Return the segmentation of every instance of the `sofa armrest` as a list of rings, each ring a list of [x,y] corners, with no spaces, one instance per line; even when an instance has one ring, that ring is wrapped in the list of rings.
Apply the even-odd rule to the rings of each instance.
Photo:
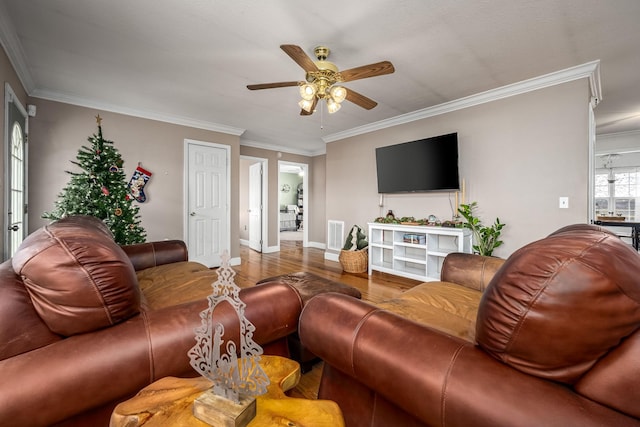
[[[14,425],[47,426],[108,402],[133,394],[150,381],[151,364],[149,354],[149,343],[145,329],[145,320],[141,314],[116,326],[89,333],[74,336],[27,353],[0,361],[0,375],[3,379],[0,383],[0,425]]]
[[[567,387],[519,372],[494,359],[470,343],[438,332],[361,301],[338,294],[322,294],[307,302],[300,319],[299,334],[303,345],[337,370],[357,381],[378,396],[428,425],[466,426],[527,425],[563,426],[568,425],[638,425],[640,421],[623,415],[578,395]],[[326,394],[321,386],[319,398],[343,402],[345,417],[349,425],[349,404],[351,391],[340,386],[327,388],[337,395]]]
[[[120,324],[94,332],[74,336],[38,349],[0,361],[0,425],[48,426],[77,414],[99,407],[109,402],[121,401],[132,396],[145,386],[164,376],[195,376],[187,352],[196,343],[194,329],[201,325],[200,312],[208,307],[207,299],[143,313]],[[270,284],[241,290],[240,297],[246,304],[245,316],[256,327],[252,338],[261,346],[295,333],[302,304],[298,295],[291,287],[283,284]],[[216,310],[216,321],[220,321],[228,333],[238,333],[238,316],[232,308],[221,305]]]
[[[121,246],[131,261],[136,271],[165,264],[184,261],[188,261],[188,253],[186,245],[182,240],[166,240]]]
[[[483,292],[495,274],[505,262],[504,259],[493,257],[482,256],[474,254],[460,253],[450,253],[444,260],[441,272],[441,280],[447,282],[458,284],[476,290]]]

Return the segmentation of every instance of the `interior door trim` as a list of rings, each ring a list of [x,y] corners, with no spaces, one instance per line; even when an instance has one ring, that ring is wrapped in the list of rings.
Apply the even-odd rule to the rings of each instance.
[[[25,120],[24,133],[24,160],[25,164],[24,173],[24,204],[28,203],[28,144],[29,126],[28,113],[8,82],[5,82],[4,113],[4,129],[2,129],[4,142],[3,147],[4,166],[3,180],[5,184],[4,187],[3,202],[4,212],[2,222],[2,256],[4,261],[11,255],[7,253],[10,246],[9,239],[10,237],[7,231],[9,224],[9,206],[6,205],[10,200],[10,179],[9,175],[10,167],[9,165],[10,159],[8,155],[11,142],[9,134],[9,103],[13,103]],[[23,226],[26,237],[28,227],[28,213],[25,212],[23,220]]]

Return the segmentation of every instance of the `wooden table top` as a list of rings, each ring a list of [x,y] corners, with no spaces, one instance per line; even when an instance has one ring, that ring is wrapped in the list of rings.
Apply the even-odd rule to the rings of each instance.
[[[295,387],[300,378],[300,368],[298,362],[278,356],[261,356],[260,365],[271,381],[264,395],[256,397],[257,409],[256,417],[247,425],[251,427],[293,426],[344,427],[344,421],[339,407],[335,402],[326,400],[311,400],[287,397],[284,392]],[[153,427],[157,426],[194,427],[205,427],[209,425],[194,417],[192,411],[193,401],[212,386],[211,381],[203,377],[187,378],[166,377],[155,382],[141,390],[136,396],[116,406],[111,418],[110,427],[133,427],[138,426]]]

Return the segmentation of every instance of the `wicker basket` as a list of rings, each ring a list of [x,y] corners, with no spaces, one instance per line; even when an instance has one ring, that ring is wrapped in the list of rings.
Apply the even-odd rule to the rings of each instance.
[[[368,250],[369,249],[365,248],[360,250],[354,251],[341,250],[339,257],[340,262],[344,271],[348,273],[362,273],[367,271],[368,267]]]

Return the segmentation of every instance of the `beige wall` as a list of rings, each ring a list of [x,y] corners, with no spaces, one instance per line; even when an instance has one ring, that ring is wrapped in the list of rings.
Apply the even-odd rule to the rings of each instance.
[[[305,209],[305,216],[307,216],[307,211],[311,213],[311,221],[305,220],[305,227],[307,227],[310,245],[317,243],[316,247],[324,248],[326,244],[327,227],[326,210],[327,189],[326,174],[326,155],[313,156],[309,174],[310,176],[309,190],[312,196],[309,201],[308,205]]]
[[[375,159],[375,148],[453,132],[458,132],[460,177],[466,181],[467,202],[478,201],[478,214],[487,225],[497,217],[507,225],[503,230],[504,245],[495,252],[495,256],[506,256],[525,244],[543,237],[564,225],[588,221],[588,110],[589,92],[588,81],[584,79],[556,86],[338,141],[327,145],[326,176],[327,207],[325,220],[344,220],[347,231],[353,223],[363,226],[392,209],[396,216],[412,216],[423,219],[432,213],[443,220],[451,219],[455,202],[453,193],[432,193],[385,195],[382,209],[378,205]],[[569,209],[558,209],[559,196],[569,196]]]
[[[255,163],[255,161],[240,157],[239,187],[239,238],[248,241],[249,237],[249,186],[250,182],[249,173],[250,173],[249,168],[251,164]]]
[[[6,146],[5,135],[5,83],[8,83],[19,100],[23,107],[27,108],[27,94],[9,60],[5,53],[4,49],[0,49],[0,82],[2,82],[2,100],[0,103],[0,129],[2,133],[2,150],[0,150],[0,168],[2,175],[0,181],[0,212],[2,212],[2,217],[1,221],[4,231],[9,225],[5,223],[6,219],[6,209],[4,205],[4,195],[6,190],[5,185],[4,174]],[[4,238],[0,238],[0,254],[4,254]]]
[[[139,162],[153,174],[145,189],[147,201],[139,205],[142,223],[146,230],[148,240],[184,239],[183,222],[184,139],[188,139],[231,146],[230,243],[231,257],[239,257],[238,215],[239,185],[239,137],[227,134],[182,126],[39,99],[29,101],[37,106],[37,116],[30,120],[29,174],[31,231],[45,224],[46,220],[40,218],[43,212],[52,209],[58,194],[70,179],[64,170],[75,170],[70,161],[75,159],[80,146],[88,144],[87,138],[98,131],[95,116],[99,114],[102,118],[103,138],[113,141],[124,160],[125,175],[129,178]]]

